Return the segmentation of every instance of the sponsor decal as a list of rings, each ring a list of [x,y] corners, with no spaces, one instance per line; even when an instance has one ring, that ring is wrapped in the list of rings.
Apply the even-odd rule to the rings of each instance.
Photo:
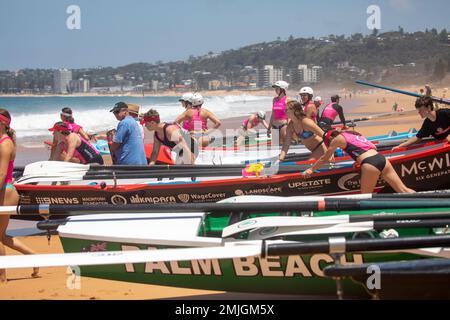
[[[274,233],[278,230],[278,227],[270,227],[266,228],[262,228],[258,233],[260,236],[264,237]]]
[[[244,228],[255,224],[258,222],[255,220],[248,220],[246,221],[245,221],[241,223],[236,227],[240,228]]]
[[[70,204],[80,204],[80,202],[78,198],[70,197],[36,197],[36,203],[39,204],[59,204],[63,205]]]
[[[128,202],[126,198],[120,195],[113,195],[111,198],[111,203],[115,205],[123,205],[128,203]]]
[[[81,250],[81,252],[102,252],[107,251],[107,243],[105,242],[101,242],[103,243],[97,243],[91,244],[91,245],[87,247],[83,247]]]
[[[316,180],[302,181],[294,182],[290,182],[287,186],[291,189],[312,189],[319,188],[325,185],[330,185],[331,183],[331,179],[318,179]]]
[[[189,194],[180,194],[179,196],[178,194],[178,199],[182,202],[184,203],[188,203],[190,199],[190,198]]]
[[[104,205],[108,204],[108,202],[106,198],[104,197],[84,197],[81,199],[83,204],[104,204]]]
[[[262,195],[273,194],[282,193],[282,188],[280,187],[269,187],[265,188],[262,188],[245,190],[241,190],[239,189],[235,191],[235,193],[237,196],[248,195]]]
[[[205,194],[190,194],[191,199],[195,201],[196,200],[206,201],[207,200],[220,200],[226,198],[226,193],[209,193]]]
[[[168,203],[175,203],[177,202],[175,197],[173,196],[162,196],[146,197],[142,197],[138,195],[134,195],[136,196],[131,196],[130,201],[131,204],[147,204]]]
[[[334,259],[329,255],[325,254],[315,254],[309,256],[291,255],[286,258],[276,257],[269,257],[265,259],[255,257],[230,259],[232,262],[232,273],[225,276],[246,277],[271,277],[290,278],[302,276],[303,278],[324,277],[323,270],[326,266],[334,263]],[[146,262],[144,272],[148,274],[184,275],[187,276],[195,275],[212,276],[220,276],[224,275],[222,268],[221,261],[214,259],[212,260],[191,260],[181,265],[177,262]],[[343,264],[364,264],[363,255],[359,254],[351,254],[342,256],[340,262]],[[126,264],[126,273],[136,273],[135,264]],[[122,245],[122,251],[133,250],[140,250],[141,248],[134,246]],[[153,247],[148,247],[147,250],[157,250]]]
[[[415,161],[411,164],[401,164],[401,177],[404,178],[412,175],[415,176],[416,181],[421,181],[450,174],[450,158],[449,153],[435,157],[431,160]]]
[[[346,175],[342,177],[338,180],[338,187],[343,190],[348,191],[352,190],[356,190],[360,188],[360,174],[358,173],[352,173]]]

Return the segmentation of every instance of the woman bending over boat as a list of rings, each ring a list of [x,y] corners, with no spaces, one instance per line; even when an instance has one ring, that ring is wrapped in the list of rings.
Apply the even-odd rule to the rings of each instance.
[[[194,164],[198,150],[197,142],[187,131],[182,129],[177,123],[169,123],[161,122],[159,114],[156,110],[152,109],[145,113],[141,122],[149,131],[154,131],[154,144],[149,164],[153,165],[156,163],[161,145],[164,145],[174,151],[177,151],[178,155],[177,162],[180,160],[185,164]]]
[[[337,148],[340,148],[351,156],[361,168],[361,193],[373,193],[380,175],[397,193],[414,193],[415,191],[405,186],[389,161],[382,155],[377,152],[376,146],[359,133],[355,132],[331,130],[323,135],[323,141],[328,148],[326,152],[320,159],[316,161],[312,167],[304,172],[304,176],[310,177],[314,171],[319,169],[324,164],[330,162]]]
[[[265,120],[266,116],[264,111],[258,111],[257,113],[251,114],[248,118],[244,120],[240,128],[239,129],[239,137],[237,140],[237,145],[239,146],[243,143],[245,138],[251,135],[256,135],[256,131],[253,129],[256,127],[260,124],[264,124],[262,125],[268,130],[269,126]]]
[[[183,128],[185,128],[192,136],[196,138],[201,146],[205,147],[214,141],[214,137],[209,135],[213,131],[217,129],[221,126],[221,121],[210,111],[202,107],[204,100],[202,96],[198,93],[194,93],[189,97],[187,97],[185,101],[186,105],[186,111],[178,117],[175,121],[175,123],[179,124],[183,123]],[[208,119],[214,123],[214,127],[212,129],[208,129]]]
[[[412,138],[396,147],[393,148],[393,150],[400,148],[409,146],[415,143],[419,142],[424,138],[432,136],[437,140],[441,141],[445,140],[450,141],[450,109],[446,109],[434,110],[434,106],[433,101],[430,97],[426,96],[418,98],[415,104],[415,107],[422,119],[425,119],[421,128],[415,137]]]
[[[0,109],[0,206],[16,206],[19,201],[19,196],[13,184],[13,180],[12,176],[14,167],[14,161],[16,153],[15,136],[14,131],[10,127],[11,117],[8,111],[4,109]],[[5,246],[6,246],[23,254],[34,254],[34,252],[18,240],[6,235],[6,231],[10,220],[10,216],[0,216],[0,256],[6,255]],[[7,282],[6,273],[6,269],[0,269],[0,284],[3,284]],[[35,267],[31,276],[35,278],[38,277],[39,269]]]
[[[65,161],[86,164],[91,163],[104,164],[103,159],[99,152],[86,140],[78,134],[72,132],[66,123],[62,122],[57,122],[49,131],[53,132],[54,139],[57,144],[55,149],[50,156],[50,160]]]
[[[272,86],[275,90],[277,95],[273,100],[272,115],[269,124],[268,132],[269,134],[272,128],[279,130],[279,145],[283,145],[287,133],[288,119],[286,112],[287,90],[289,86],[288,82],[282,81],[278,81]]]
[[[322,137],[324,133],[316,123],[312,119],[308,118],[301,103],[294,100],[292,100],[287,102],[286,110],[286,114],[291,121],[287,127],[286,135],[281,152],[278,160],[283,161],[289,149],[294,134],[298,136],[307,149],[311,150],[311,159],[318,159],[325,154],[327,150],[323,142]]]

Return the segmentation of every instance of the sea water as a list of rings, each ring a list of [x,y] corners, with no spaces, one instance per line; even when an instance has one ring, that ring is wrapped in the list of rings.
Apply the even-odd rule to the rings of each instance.
[[[87,131],[100,132],[117,127],[117,121],[114,116],[109,110],[119,101],[141,105],[141,113],[145,112],[151,108],[155,109],[160,113],[162,121],[171,122],[184,111],[177,96],[143,97],[117,96],[84,96],[80,97],[70,96],[44,96],[46,97],[37,96],[35,97],[0,97],[0,107],[5,108],[11,113],[12,117],[11,127],[16,130],[18,144],[27,147],[42,146],[42,141],[51,139],[51,135],[48,129],[52,127],[55,122],[60,121],[60,113],[62,108],[69,107],[73,110],[75,121]],[[270,111],[272,97],[248,95],[229,95],[227,96],[213,96],[205,98],[204,107],[216,114],[219,119],[244,116],[259,110]]]

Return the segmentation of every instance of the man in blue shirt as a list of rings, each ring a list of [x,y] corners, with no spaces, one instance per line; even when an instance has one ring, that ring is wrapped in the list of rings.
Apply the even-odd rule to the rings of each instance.
[[[137,122],[129,115],[128,106],[125,102],[118,102],[110,112],[113,112],[116,118],[119,122],[116,133],[113,139],[109,141],[110,149],[115,156],[116,162],[115,164],[124,165],[148,165],[145,154],[143,141]]]

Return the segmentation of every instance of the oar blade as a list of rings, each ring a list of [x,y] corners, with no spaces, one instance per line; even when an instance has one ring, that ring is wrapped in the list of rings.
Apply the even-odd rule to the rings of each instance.
[[[180,249],[146,250],[93,252],[81,253],[46,254],[15,256],[4,256],[0,257],[0,269],[44,267],[83,266],[108,265],[135,263],[158,262],[222,259],[241,258],[261,255],[261,242],[254,242],[252,243],[237,245],[231,245],[219,247],[196,248]]]

